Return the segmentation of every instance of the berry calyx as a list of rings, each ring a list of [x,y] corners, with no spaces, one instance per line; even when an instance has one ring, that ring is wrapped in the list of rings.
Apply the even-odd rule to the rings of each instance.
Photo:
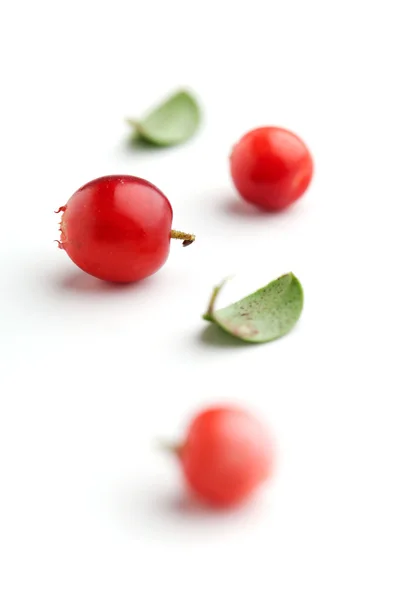
[[[61,206],[56,212],[61,214],[59,247],[65,250],[73,262],[84,271],[100,279],[112,282],[134,282],[149,276],[159,270],[168,258],[171,239],[181,239],[184,246],[191,244],[196,236],[171,229],[173,212],[168,199],[156,186],[142,178],[126,175],[113,175],[99,178],[89,182],[77,190],[65,205]]]

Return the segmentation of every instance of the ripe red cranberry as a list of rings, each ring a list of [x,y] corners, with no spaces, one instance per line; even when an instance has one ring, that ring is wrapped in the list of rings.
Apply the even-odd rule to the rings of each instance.
[[[233,148],[230,158],[230,166],[232,179],[239,193],[243,199],[268,211],[280,211],[301,197],[308,187],[311,181],[313,173],[313,162],[308,148],[298,136],[288,130],[277,127],[260,127],[245,134]]]
[[[266,431],[257,419],[247,412],[235,407],[221,407],[217,406],[206,410],[197,415],[189,426],[186,439],[179,449],[178,453],[185,478],[190,489],[202,500],[212,505],[223,507],[234,506],[246,500],[271,474],[273,462],[272,443]]]
[[[161,268],[167,259],[169,252],[171,238],[182,239],[185,246],[195,240],[193,235],[171,230],[173,212],[168,199],[158,188],[144,179],[127,175],[114,175],[99,178],[91,181],[76,191],[66,204],[56,212],[62,212],[59,247],[65,250],[74,263],[86,272],[98,278],[112,282],[134,282],[149,276]]]

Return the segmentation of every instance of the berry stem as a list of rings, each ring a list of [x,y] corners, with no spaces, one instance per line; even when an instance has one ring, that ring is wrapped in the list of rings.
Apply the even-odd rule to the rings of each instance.
[[[187,246],[191,244],[195,241],[195,235],[191,234],[189,234],[176,230],[171,230],[170,235],[171,239],[176,239],[183,240],[183,247]]]
[[[177,443],[167,442],[163,440],[158,440],[157,444],[160,449],[165,452],[179,456],[182,450],[182,444]]]

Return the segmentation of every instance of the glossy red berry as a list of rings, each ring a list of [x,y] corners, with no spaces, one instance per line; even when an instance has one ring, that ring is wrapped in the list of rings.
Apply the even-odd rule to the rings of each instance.
[[[162,267],[168,257],[171,237],[176,237],[183,240],[185,245],[194,240],[194,236],[171,230],[173,212],[169,201],[159,189],[149,182],[141,178],[127,175],[100,177],[88,183],[76,191],[66,204],[56,212],[62,212],[60,227],[61,234],[59,246],[65,250],[74,263],[84,271],[98,278],[112,282],[134,282],[149,276]]]
[[[308,187],[311,181],[313,173],[313,163],[311,155],[307,147],[299,137],[288,130],[277,127],[262,127],[253,130],[244,135],[234,147],[230,157],[230,166],[232,179],[240,195],[245,200],[269,211],[280,211],[301,197]]]
[[[232,407],[213,407],[198,414],[189,426],[186,439],[179,452],[179,456],[185,478],[189,487],[200,499],[215,506],[228,507],[244,502],[271,474],[273,459],[272,445],[268,435],[258,420],[250,414],[238,408]]]

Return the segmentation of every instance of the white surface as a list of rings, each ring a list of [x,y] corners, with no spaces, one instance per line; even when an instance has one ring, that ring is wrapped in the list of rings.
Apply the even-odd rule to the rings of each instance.
[[[86,1],[59,3],[40,1],[4,3],[1,10],[2,102],[0,117],[1,171],[1,261],[0,530],[0,598],[56,600],[249,598],[255,599],[399,599],[399,385],[398,381],[399,299],[398,256],[400,95],[397,76],[400,45],[395,1],[339,0],[332,5],[316,0],[241,3],[164,1],[98,3]],[[55,246],[58,219],[52,212],[86,181],[108,173],[132,173],[150,179],[168,195],[174,207],[174,226],[197,233],[198,242],[187,250],[175,243],[168,264],[158,275],[131,288],[113,289],[80,273]],[[245,402],[267,420],[277,439],[279,459],[275,481],[247,508],[227,516],[197,512],[182,504],[179,475],[173,461],[154,450],[155,438],[178,436],[191,414],[203,403],[222,396]],[[271,123],[291,128],[305,138],[315,156],[316,172],[312,187],[304,199],[284,215],[260,217],[236,200],[226,164],[231,145],[250,127]],[[304,284],[306,303],[300,324],[286,339],[260,347],[223,346],[200,319],[213,285],[230,272],[239,275],[224,292],[222,303],[250,290],[291,269]],[[201,133],[185,147],[152,153],[129,151],[124,116],[137,116],[171,90],[187,84],[200,94],[206,115]]]

